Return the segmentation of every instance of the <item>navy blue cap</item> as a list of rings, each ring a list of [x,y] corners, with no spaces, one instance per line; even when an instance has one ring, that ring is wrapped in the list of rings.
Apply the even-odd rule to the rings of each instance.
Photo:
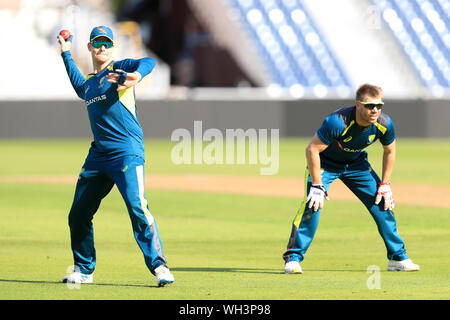
[[[99,26],[92,29],[90,36],[90,41],[92,41],[96,38],[101,36],[109,38],[112,42],[114,38],[112,30],[108,27],[104,26]]]

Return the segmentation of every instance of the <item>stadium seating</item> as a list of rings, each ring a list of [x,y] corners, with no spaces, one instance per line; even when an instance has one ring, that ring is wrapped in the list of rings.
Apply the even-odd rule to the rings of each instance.
[[[315,26],[299,0],[229,0],[231,6],[236,9],[244,26],[253,40],[264,62],[274,84],[284,88],[296,88],[300,90],[317,87],[330,88],[349,87],[349,83],[338,63],[324,41],[319,31]]]
[[[393,33],[407,56],[418,73],[424,85],[434,91],[444,90],[450,88],[450,2],[447,0],[372,0],[374,4],[378,6],[381,11],[382,17]]]

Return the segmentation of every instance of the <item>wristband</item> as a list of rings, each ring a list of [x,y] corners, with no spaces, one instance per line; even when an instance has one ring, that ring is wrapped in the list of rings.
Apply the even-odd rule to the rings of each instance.
[[[136,71],[134,72],[139,75],[139,77],[138,84],[142,79],[142,74],[140,72]]]
[[[323,192],[324,192],[325,196],[328,197],[328,194],[323,184],[312,184],[312,186],[311,187],[319,189]]]
[[[384,183],[382,182],[378,183],[378,186],[386,185],[390,185],[391,184],[390,181],[385,182]]]
[[[117,83],[121,85],[126,81],[127,77],[127,72],[123,71],[116,71],[119,75],[117,79]]]

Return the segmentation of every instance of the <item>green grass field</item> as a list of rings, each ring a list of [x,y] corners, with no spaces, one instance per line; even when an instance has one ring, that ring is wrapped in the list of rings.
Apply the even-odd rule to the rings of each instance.
[[[400,233],[405,241],[409,256],[422,267],[420,273],[385,272],[387,263],[384,245],[369,214],[359,202],[327,201],[316,236],[303,263],[304,275],[284,275],[282,255],[286,247],[293,218],[302,199],[154,190],[146,190],[151,210],[157,221],[168,263],[177,281],[173,285],[163,288],[156,287],[155,279],[146,268],[140,251],[132,235],[131,224],[122,199],[115,188],[103,202],[94,220],[97,255],[97,266],[94,276],[94,284],[84,285],[79,289],[71,289],[59,282],[72,263],[67,220],[75,186],[67,185],[0,182],[0,299],[139,299],[162,300],[240,300],[269,299],[273,300],[334,299],[450,299],[450,254],[450,208],[423,207],[402,205],[395,208]],[[1,140],[0,176],[77,175],[87,153],[89,140]],[[450,140],[431,140],[406,139],[398,141],[398,153],[393,182],[450,186]],[[147,140],[147,173],[181,174],[196,173],[222,175],[258,175],[260,167],[247,165],[223,166],[173,165],[170,160],[171,142],[164,140]],[[305,165],[304,152],[307,139],[284,139],[280,145],[280,176],[302,178]],[[367,272],[368,266],[378,266],[380,270],[380,289],[369,289],[366,283],[372,274]],[[381,164],[381,146],[377,144],[368,150],[373,167],[379,171]]]

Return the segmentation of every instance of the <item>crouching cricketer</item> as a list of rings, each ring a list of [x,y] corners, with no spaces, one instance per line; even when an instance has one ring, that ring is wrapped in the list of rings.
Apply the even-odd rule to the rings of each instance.
[[[69,215],[70,236],[75,268],[74,272],[64,277],[62,282],[81,283],[93,283],[93,274],[96,263],[92,220],[102,200],[109,192],[115,184],[124,199],[130,217],[135,238],[144,256],[145,262],[151,273],[156,276],[158,287],[174,282],[174,278],[166,263],[156,222],[149,210],[148,203],[144,194],[144,155],[143,132],[137,118],[137,110],[135,102],[134,87],[140,80],[151,72],[156,64],[153,58],[145,58],[137,60],[129,59],[118,61],[112,61],[114,42],[112,30],[104,25],[92,29],[87,47],[92,57],[93,72],[86,77],[82,75],[71,56],[71,41],[65,41],[61,35],[57,37],[61,47],[61,54],[71,83],[78,97],[85,101],[93,136],[93,141],[77,182],[73,203]]]
[[[285,274],[302,273],[301,263],[314,237],[319,221],[320,211],[323,207],[324,199],[328,199],[328,190],[331,183],[338,178],[362,201],[374,219],[387,250],[388,265],[387,269],[391,271],[418,271],[419,267],[410,260],[406,254],[404,242],[398,232],[393,211],[394,205],[394,200],[390,185],[390,179],[395,160],[395,132],[393,123],[389,116],[381,111],[384,105],[382,88],[365,83],[357,89],[355,106],[339,109],[327,117],[312,139],[306,149],[307,168],[305,174],[305,198],[294,220],[287,250],[283,255],[285,262]],[[363,149],[375,142],[379,139],[384,149],[381,180],[371,167],[368,161],[367,154]]]

